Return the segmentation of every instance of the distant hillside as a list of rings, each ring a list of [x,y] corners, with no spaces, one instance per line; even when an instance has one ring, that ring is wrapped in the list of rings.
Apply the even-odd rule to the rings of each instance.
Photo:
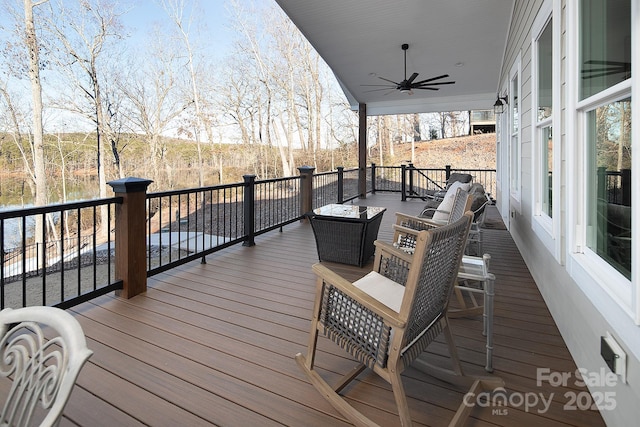
[[[415,142],[415,159],[414,163],[416,167],[433,168],[441,168],[448,164],[455,168],[496,169],[496,134],[492,133],[428,141]],[[411,143],[397,144],[395,150],[396,163],[411,159]]]

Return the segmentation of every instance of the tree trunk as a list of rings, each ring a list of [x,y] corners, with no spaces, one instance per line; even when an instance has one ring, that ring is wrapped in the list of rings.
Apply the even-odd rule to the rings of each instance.
[[[39,47],[36,32],[33,11],[34,3],[30,0],[24,0],[25,14],[25,27],[26,35],[25,39],[29,53],[29,76],[31,84],[31,90],[33,106],[33,142],[35,194],[35,206],[43,206],[47,204],[47,189],[45,165],[43,120],[42,89],[39,70]],[[36,215],[36,219],[34,235],[36,244],[44,244],[45,239],[44,232],[45,224],[41,215]],[[42,267],[40,264],[42,258],[38,257],[38,265]]]

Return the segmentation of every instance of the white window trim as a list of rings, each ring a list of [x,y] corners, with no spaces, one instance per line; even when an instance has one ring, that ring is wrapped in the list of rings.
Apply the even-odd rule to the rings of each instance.
[[[510,229],[510,212],[509,208],[510,200],[510,145],[509,122],[509,115],[507,112],[497,115],[496,127],[500,129],[500,135],[499,133],[500,142],[497,153],[499,164],[497,168],[499,187],[499,194],[497,194],[497,202],[499,205],[499,210],[505,226]],[[506,79],[501,86],[499,93],[503,94],[508,93],[509,82]]]
[[[631,39],[636,41],[631,46],[632,68],[634,74],[631,79],[632,83],[631,96],[632,124],[636,124],[635,133],[632,128],[632,146],[634,151],[640,151],[640,78],[637,77],[640,64],[640,24],[640,5],[638,1],[632,1],[631,12]],[[632,194],[632,206],[637,207],[633,210],[632,217],[632,240],[635,244],[632,249],[632,266],[635,266],[635,273],[632,272],[632,301],[635,308],[634,316],[634,320],[637,325],[640,325],[640,278],[638,272],[640,268],[640,213],[638,207],[640,207],[640,186],[640,174],[636,173],[632,175],[632,188],[636,189]],[[640,172],[640,152],[632,157],[632,169]]]
[[[632,238],[634,243],[632,251],[632,281],[628,280],[598,256],[586,247],[586,183],[585,179],[586,149],[585,119],[586,111],[603,104],[631,96],[632,102],[632,124],[640,123],[640,84],[633,85],[634,77],[618,84],[582,101],[578,101],[579,52],[575,49],[567,49],[565,70],[569,76],[566,80],[566,115],[565,140],[574,142],[567,145],[566,176],[567,193],[565,197],[567,224],[567,270],[575,282],[623,339],[628,342],[625,338],[632,339],[635,335],[633,329],[640,325],[640,255],[638,250],[640,246],[640,210],[634,209],[632,216]],[[566,4],[566,46],[579,46],[579,9],[578,2],[571,2]],[[637,1],[632,1],[631,18],[631,40],[640,40],[640,6]],[[640,63],[640,43],[632,43],[632,69],[637,70]],[[640,148],[640,133],[637,128],[632,134],[632,146],[637,152]],[[632,206],[640,206],[640,192],[634,191],[632,195]],[[640,174],[632,174],[632,188],[640,188]],[[632,168],[640,171],[640,156],[633,156],[632,161]],[[622,288],[617,285],[624,281],[628,285]],[[630,328],[629,318],[633,320],[634,327]],[[634,80],[638,82],[637,72]]]
[[[522,114],[523,110],[522,105],[523,99],[522,95],[521,56],[520,51],[509,73],[508,87],[509,89],[508,133],[509,157],[509,190],[511,207],[521,214],[522,169]],[[512,162],[514,154],[512,149],[513,147],[512,139],[514,135],[513,130],[513,105],[514,101],[513,92],[513,79],[517,77],[518,91],[518,128],[515,134],[516,140],[519,150],[517,157],[515,160],[517,170],[513,171]],[[518,174],[517,179],[517,188],[514,189],[511,184],[513,174]]]
[[[582,204],[578,206],[578,222],[583,225],[576,240],[577,246],[582,248],[581,254],[575,254],[576,260],[586,273],[593,277],[595,284],[600,287],[613,299],[633,318],[635,323],[638,324],[638,307],[634,298],[634,288],[637,289],[637,279],[633,282],[629,280],[589,248],[587,247],[586,226],[587,222],[586,197],[582,197]],[[576,104],[578,139],[586,146],[586,117],[589,112],[600,106],[627,98],[631,95],[631,80],[626,80]],[[579,186],[574,187],[585,196],[588,192],[585,166],[588,162],[586,149],[582,149],[580,160],[582,167]],[[632,238],[637,234],[632,225]],[[632,264],[632,269],[637,269],[637,265]],[[585,286],[590,286],[594,283],[584,283]],[[633,166],[637,162],[632,158]],[[632,253],[636,252],[632,248]]]
[[[559,127],[561,120],[561,87],[562,83],[561,68],[562,55],[561,42],[561,5],[559,0],[545,0],[538,13],[532,27],[531,49],[532,55],[532,75],[531,142],[533,171],[532,172],[533,206],[531,226],[537,236],[558,262],[562,261],[562,252],[560,235],[561,199],[560,195],[562,162],[561,151],[561,143],[562,137]],[[538,121],[537,113],[538,73],[538,54],[537,43],[542,33],[547,27],[550,20],[555,17],[552,22],[552,46],[553,50],[552,69],[552,116],[542,121]],[[539,134],[542,128],[551,125],[553,131],[553,165],[552,186],[553,190],[552,199],[552,217],[542,211],[541,206],[543,188],[541,175],[543,156],[542,149],[539,140]]]

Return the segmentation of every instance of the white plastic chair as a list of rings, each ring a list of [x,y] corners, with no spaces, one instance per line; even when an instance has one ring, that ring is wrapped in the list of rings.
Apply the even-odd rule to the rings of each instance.
[[[32,425],[34,412],[45,413],[39,426],[53,426],[59,423],[63,410],[69,398],[80,370],[92,353],[87,347],[84,334],[78,321],[70,314],[59,308],[39,306],[16,309],[8,308],[0,311],[0,378],[11,379],[11,385],[0,414],[0,426],[23,426]]]

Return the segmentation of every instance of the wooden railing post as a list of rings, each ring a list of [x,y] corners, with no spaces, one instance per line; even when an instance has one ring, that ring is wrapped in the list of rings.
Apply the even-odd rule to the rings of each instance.
[[[306,219],[305,214],[309,212],[313,209],[313,173],[315,170],[315,168],[311,166],[302,166],[298,168],[300,175],[301,179],[300,188],[300,215],[303,221],[307,220]]]
[[[244,190],[244,200],[243,198],[244,215],[243,219],[244,223],[244,234],[247,236],[242,246],[255,246],[255,181],[256,175],[243,175],[245,185]]]
[[[127,299],[147,291],[146,238],[146,190],[153,181],[140,178],[131,177],[108,182],[117,197],[123,197],[123,204],[116,204],[115,217],[115,279],[123,281],[123,290],[116,290],[116,295]]]
[[[445,181],[448,181],[451,175],[451,165],[446,165],[445,168]]]

